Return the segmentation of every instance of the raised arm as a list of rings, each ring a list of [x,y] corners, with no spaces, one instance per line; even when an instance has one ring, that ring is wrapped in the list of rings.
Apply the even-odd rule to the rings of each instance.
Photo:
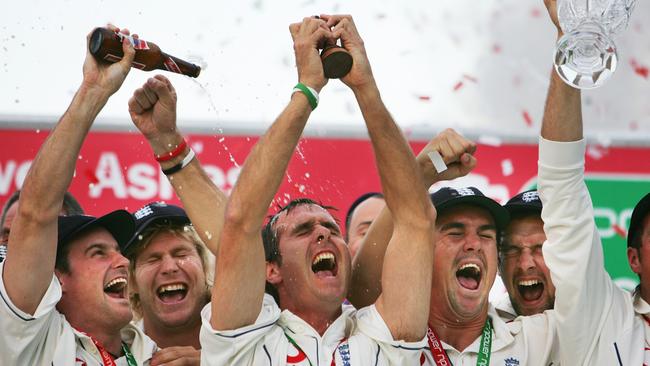
[[[418,341],[425,335],[428,313],[433,259],[432,242],[435,223],[435,211],[421,184],[421,176],[410,148],[383,103],[372,73],[363,42],[350,16],[322,16],[332,28],[334,36],[341,39],[343,47],[349,51],[353,58],[353,69],[342,80],[354,93],[366,123],[373,147],[386,203],[393,215],[394,230],[384,261],[385,270],[382,276],[383,291],[376,303],[377,309],[388,326],[394,339],[402,339],[408,341]]]
[[[18,211],[10,233],[9,244],[16,249],[8,252],[3,274],[3,280],[8,294],[15,305],[24,312],[33,314],[51,282],[54,271],[57,246],[57,218],[61,209],[64,195],[72,179],[78,155],[82,144],[95,118],[112,94],[119,89],[127,75],[135,52],[126,38],[123,43],[124,57],[120,62],[111,65],[99,64],[87,50],[83,70],[83,80],[70,105],[42,146],[34,160],[23,184]]]
[[[164,171],[183,163],[183,160],[191,158],[189,146],[182,149],[184,138],[178,129],[176,123],[176,109],[177,97],[174,87],[168,79],[160,75],[148,79],[143,86],[135,91],[129,102],[129,112],[134,123],[149,142],[155,156],[163,156],[167,155],[180,147],[183,151],[178,155],[169,160],[161,161],[161,167]],[[218,241],[223,227],[224,215],[227,197],[210,179],[200,164],[199,160],[195,157],[185,166],[167,176],[176,193],[180,198],[187,213],[198,234],[211,251],[216,255]]]
[[[265,259],[261,236],[261,228],[269,207],[283,178],[291,156],[298,142],[312,109],[306,95],[297,91],[292,96],[289,104],[253,148],[245,163],[227,204],[226,219],[217,254],[216,282],[212,292],[212,312],[211,325],[216,330],[226,330],[239,328],[254,323],[260,311],[265,287]],[[305,18],[302,23],[291,24],[290,31],[293,39],[299,82],[319,92],[326,83],[317,47],[318,42],[327,37],[329,33],[325,28],[323,19]]]
[[[552,71],[550,83],[545,106],[541,135],[545,139],[553,141],[576,141],[582,139],[583,135],[581,100],[581,94],[579,90],[572,87],[562,81],[555,71]],[[563,35],[559,22],[557,12],[557,0],[543,0],[546,6],[550,17],[557,30],[557,39],[559,40]]]
[[[584,181],[584,164],[585,144],[583,133],[580,92],[566,84],[553,72],[551,78],[545,109],[539,145],[539,168],[538,177],[540,197],[543,203],[542,217],[547,240],[543,247],[544,258],[556,289],[555,313],[559,326],[558,335],[561,345],[562,364],[573,365],[584,364],[598,339],[598,331],[606,320],[605,312],[613,306],[611,301],[614,286],[604,269],[604,262],[602,246],[595,223],[591,199]],[[557,18],[556,1],[546,0],[545,4],[560,36],[561,32]]]
[[[390,210],[385,207],[371,225],[366,234],[353,261],[353,268],[351,288],[347,299],[358,308],[370,305],[376,301],[382,291],[382,271],[386,250],[393,231],[393,224]],[[431,140],[416,157],[422,177],[423,191],[427,191],[430,186],[438,181],[451,180],[468,174],[476,165],[476,159],[473,155],[476,149],[476,145],[451,129],[446,129]],[[448,168],[443,173],[437,173],[428,155],[432,151],[439,152]]]

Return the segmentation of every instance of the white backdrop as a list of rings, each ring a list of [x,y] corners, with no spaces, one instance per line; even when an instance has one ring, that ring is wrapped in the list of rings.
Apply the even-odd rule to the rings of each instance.
[[[170,54],[207,64],[197,81],[169,74],[179,93],[179,114],[184,126],[205,131],[232,133],[248,129],[260,131],[270,123],[286,102],[296,78],[288,24],[308,15],[323,13],[352,13],[363,37],[385,101],[406,132],[417,133],[452,126],[469,133],[511,138],[530,139],[538,133],[551,63],[555,35],[541,0],[411,0],[407,1],[359,0],[337,2],[316,0],[171,1],[40,0],[4,1],[0,16],[0,122],[27,124],[30,120],[51,122],[64,111],[80,82],[86,33],[109,21],[138,33],[142,39],[154,41]],[[650,13],[649,1],[639,0],[630,26],[618,39],[620,63],[617,73],[604,88],[584,94],[586,128],[589,134],[605,146],[612,143],[650,144],[650,75],[650,25],[645,21]],[[352,95],[342,83],[334,80],[323,90],[320,106],[312,118],[310,129],[319,133],[362,131],[361,118]],[[126,84],[109,103],[100,116],[98,125],[131,128],[125,106],[132,92],[152,74],[133,70]]]

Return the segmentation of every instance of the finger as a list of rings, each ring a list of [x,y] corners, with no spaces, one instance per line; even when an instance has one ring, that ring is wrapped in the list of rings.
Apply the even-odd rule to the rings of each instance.
[[[130,69],[135,56],[135,50],[129,39],[127,37],[123,37],[122,42],[122,47],[124,54],[123,58],[118,62],[125,68],[127,73]]]
[[[141,114],[145,111],[144,110],[139,104],[134,96],[133,96],[129,99],[128,104],[128,110],[137,114]]]
[[[295,40],[295,36],[298,34],[301,24],[302,23],[293,23],[289,25],[289,29],[290,33],[291,34],[293,39]]]
[[[477,163],[477,159],[473,155],[466,153],[461,156],[461,164],[462,168],[460,169],[464,172],[464,176],[465,175],[474,169]]]
[[[167,105],[171,107],[175,107],[176,102],[175,97],[175,92],[173,95],[166,82],[162,81],[157,78],[151,78],[147,80],[147,85],[157,96],[160,102]]]
[[[121,33],[125,35],[130,35],[130,31],[128,29],[124,28],[123,27],[120,31],[120,33]]]
[[[162,75],[159,74],[154,76],[154,78],[161,81],[166,84],[167,87],[174,98],[176,98],[176,93],[175,89],[173,85],[169,79]]]
[[[145,93],[144,88],[146,88],[146,84],[143,88],[140,88],[135,91],[133,96],[139,105],[145,110],[150,109],[153,105],[154,104],[150,102]]]
[[[182,347],[181,346],[177,347],[169,347],[161,350],[155,353],[152,358],[152,366],[156,366],[153,364],[167,364],[172,361],[185,358],[188,359],[196,358],[196,357],[200,358],[200,351],[197,350],[190,346],[186,346]]]
[[[158,98],[154,91],[152,90],[148,87],[144,87],[143,89],[145,97],[146,97],[151,104],[152,105],[153,105],[157,102]]]

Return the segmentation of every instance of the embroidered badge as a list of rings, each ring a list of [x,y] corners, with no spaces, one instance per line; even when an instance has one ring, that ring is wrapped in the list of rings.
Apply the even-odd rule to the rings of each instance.
[[[525,202],[539,201],[539,196],[537,191],[532,191],[534,192],[527,192],[522,195],[522,200]]]

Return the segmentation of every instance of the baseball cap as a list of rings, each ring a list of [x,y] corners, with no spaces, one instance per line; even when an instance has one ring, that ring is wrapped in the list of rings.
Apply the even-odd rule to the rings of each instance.
[[[129,212],[125,210],[117,210],[100,217],[96,217],[87,215],[78,215],[60,216],[58,219],[58,246],[62,247],[83,231],[92,228],[101,227],[106,229],[114,238],[117,242],[122,252],[126,249],[126,246],[131,238],[135,229],[135,223],[133,218]]]
[[[127,247],[131,246],[138,241],[141,234],[150,225],[158,223],[168,223],[184,225],[190,224],[190,220],[183,208],[173,205],[167,204],[163,202],[154,202],[146,205],[133,213],[133,217],[135,221],[135,231],[129,241]]]
[[[542,208],[542,203],[539,197],[538,191],[534,189],[526,191],[520,193],[511,198],[504,206],[511,216],[518,213],[537,213],[541,214]]]
[[[474,187],[456,188],[444,187],[429,195],[437,211],[441,212],[448,208],[462,204],[466,204],[475,205],[485,209],[493,216],[496,225],[499,230],[504,229],[509,220],[509,214],[507,210],[495,201],[485,196],[481,191]]]
[[[637,203],[634,209],[631,217],[628,231],[627,242],[628,248],[633,243],[635,233],[640,229],[642,224],[645,217],[650,211],[650,193],[648,193]]]

